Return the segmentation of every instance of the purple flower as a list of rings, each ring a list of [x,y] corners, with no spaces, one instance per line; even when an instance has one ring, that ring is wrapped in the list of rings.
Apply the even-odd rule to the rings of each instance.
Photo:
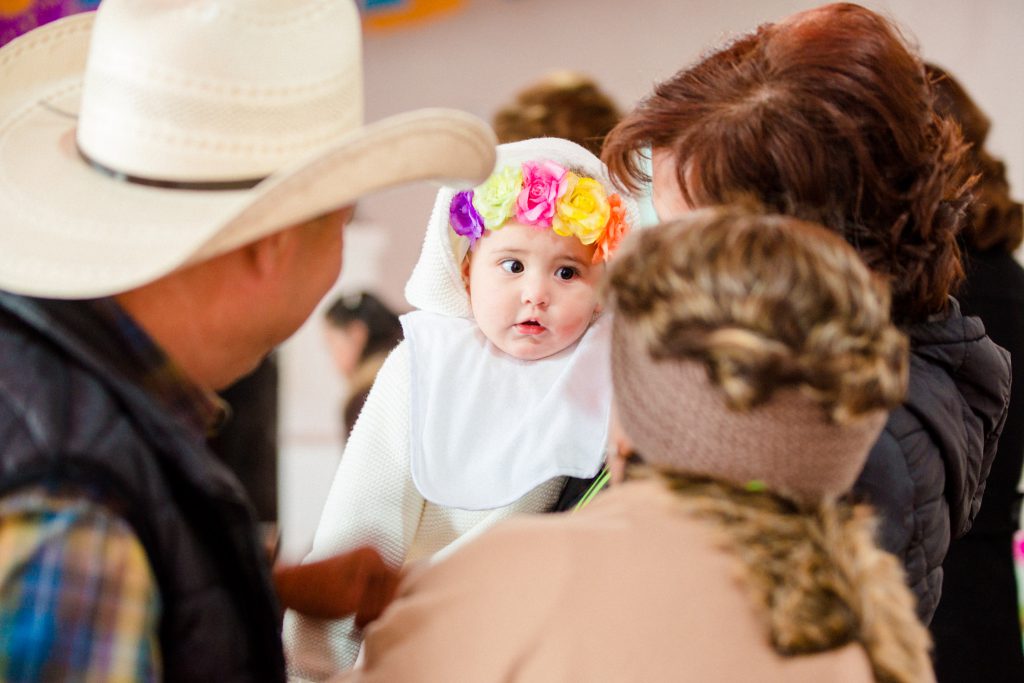
[[[455,233],[469,239],[471,249],[477,241],[483,235],[484,227],[484,221],[472,203],[473,195],[473,189],[457,193],[450,204],[450,225]]]

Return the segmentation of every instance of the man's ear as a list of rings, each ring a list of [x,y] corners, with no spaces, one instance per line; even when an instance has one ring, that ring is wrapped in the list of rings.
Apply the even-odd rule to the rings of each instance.
[[[294,246],[294,238],[293,231],[285,229],[268,235],[248,245],[246,249],[249,264],[254,270],[254,274],[260,277],[271,276],[281,268],[283,261]]]

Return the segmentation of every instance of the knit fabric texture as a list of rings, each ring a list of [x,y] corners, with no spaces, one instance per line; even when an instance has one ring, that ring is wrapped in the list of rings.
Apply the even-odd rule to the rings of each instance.
[[[778,388],[768,401],[746,412],[729,409],[721,391],[711,383],[704,365],[696,360],[653,359],[635,327],[618,315],[613,323],[612,366],[616,410],[621,424],[644,463],[668,470],[702,476],[742,486],[758,481],[770,490],[805,505],[840,496],[852,487],[888,415],[885,411],[874,412],[846,425],[831,421],[820,404],[796,387]]]

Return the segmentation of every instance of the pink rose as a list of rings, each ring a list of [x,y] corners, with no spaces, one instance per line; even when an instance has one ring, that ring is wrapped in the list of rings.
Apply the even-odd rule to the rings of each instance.
[[[523,162],[523,186],[516,200],[516,218],[519,222],[540,227],[550,227],[555,213],[557,199],[565,191],[568,181],[566,169],[551,161]]]

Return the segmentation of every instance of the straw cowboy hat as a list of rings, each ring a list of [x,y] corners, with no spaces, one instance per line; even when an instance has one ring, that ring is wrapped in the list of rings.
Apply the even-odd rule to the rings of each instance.
[[[341,206],[369,192],[413,180],[432,179],[448,184],[474,185],[487,177],[494,166],[495,140],[490,128],[476,117],[447,109],[419,110],[363,125],[360,18],[352,0],[179,0],[104,0],[97,12],[72,16],[37,29],[0,48],[0,289],[30,295],[63,298],[89,298],[122,292]]]

